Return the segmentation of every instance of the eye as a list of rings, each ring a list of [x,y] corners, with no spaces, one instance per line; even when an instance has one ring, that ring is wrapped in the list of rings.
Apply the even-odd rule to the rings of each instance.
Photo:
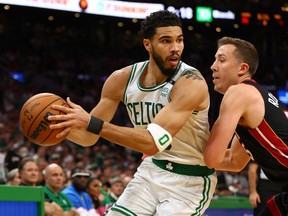
[[[177,41],[178,43],[182,43],[184,39],[183,38],[179,38]]]

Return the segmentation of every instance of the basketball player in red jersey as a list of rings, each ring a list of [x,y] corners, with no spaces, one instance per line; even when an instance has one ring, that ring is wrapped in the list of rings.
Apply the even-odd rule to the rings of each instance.
[[[215,56],[215,61],[211,67],[213,74],[214,89],[224,95],[220,108],[219,116],[213,127],[206,147],[204,151],[204,159],[208,167],[220,170],[239,171],[243,169],[251,159],[257,162],[268,178],[273,181],[286,184],[280,193],[267,200],[267,207],[258,215],[272,215],[274,216],[287,215],[288,211],[288,131],[288,113],[287,108],[274,96],[263,87],[256,83],[252,78],[258,67],[258,55],[254,46],[248,42],[237,38],[223,37],[218,42],[218,49]],[[231,148],[227,148],[232,138]]]

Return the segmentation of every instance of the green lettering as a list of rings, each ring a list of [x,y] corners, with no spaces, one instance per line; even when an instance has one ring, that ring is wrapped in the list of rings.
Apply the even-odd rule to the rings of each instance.
[[[163,107],[163,105],[159,103],[157,104],[155,104],[151,102],[136,102],[132,103],[128,103],[126,106],[130,116],[131,120],[134,124],[135,125],[148,125],[153,119],[156,115]]]
[[[160,140],[158,140],[161,146],[165,145],[169,140],[169,138],[167,134],[164,134],[163,136],[158,139]]]
[[[141,124],[138,120],[137,116],[139,116],[139,112],[137,112],[137,109],[136,109],[139,104],[139,102],[135,102],[137,103],[133,103],[133,107],[134,119],[134,123],[137,125],[141,125]]]

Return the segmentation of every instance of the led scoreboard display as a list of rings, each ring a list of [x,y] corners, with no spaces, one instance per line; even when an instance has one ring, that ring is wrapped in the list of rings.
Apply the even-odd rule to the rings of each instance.
[[[178,15],[181,19],[192,19],[193,17],[193,9],[190,7],[184,7],[176,8],[173,6],[169,6],[168,5],[167,10],[173,12]]]

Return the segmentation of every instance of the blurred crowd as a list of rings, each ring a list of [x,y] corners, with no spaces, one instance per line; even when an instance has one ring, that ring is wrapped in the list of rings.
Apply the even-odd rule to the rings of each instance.
[[[25,158],[31,158],[36,161],[38,173],[35,185],[45,185],[45,179],[42,172],[47,166],[54,163],[61,166],[65,174],[65,180],[62,187],[69,185],[71,178],[71,170],[76,167],[82,167],[89,175],[89,179],[97,178],[103,195],[111,192],[111,186],[116,180],[121,183],[123,190],[134,174],[138,165],[141,161],[141,154],[101,139],[93,146],[84,148],[66,140],[57,145],[48,147],[36,145],[27,140],[20,131],[18,120],[21,107],[26,100],[33,95],[42,92],[52,92],[65,98],[69,96],[72,100],[81,105],[89,112],[99,101],[102,86],[107,76],[116,69],[123,67],[139,60],[146,60],[145,51],[137,31],[129,30],[119,30],[112,26],[116,22],[109,25],[99,18],[86,17],[85,23],[66,18],[57,22],[51,22],[36,14],[31,14],[25,18],[20,15],[3,12],[0,16],[0,71],[1,75],[0,84],[0,180],[2,184],[20,185],[19,172],[19,162]],[[214,92],[211,83],[210,65],[213,59],[213,48],[216,43],[216,36],[212,41],[209,37],[196,32],[186,35],[187,44],[183,60],[196,67],[203,73],[211,89],[211,108],[210,115],[212,124],[217,115],[221,96]],[[272,61],[269,56],[265,56],[267,61],[259,68],[262,69],[270,63],[270,67],[268,67],[257,76],[259,82],[274,90],[278,88],[287,88],[287,78],[288,70],[287,65],[277,55],[277,63],[271,65]],[[237,195],[248,196],[249,194],[246,169],[240,173],[218,172],[219,180],[216,195]],[[121,106],[112,122],[120,125],[131,126],[125,108]],[[287,60],[288,46],[287,36],[280,39],[282,58]]]

